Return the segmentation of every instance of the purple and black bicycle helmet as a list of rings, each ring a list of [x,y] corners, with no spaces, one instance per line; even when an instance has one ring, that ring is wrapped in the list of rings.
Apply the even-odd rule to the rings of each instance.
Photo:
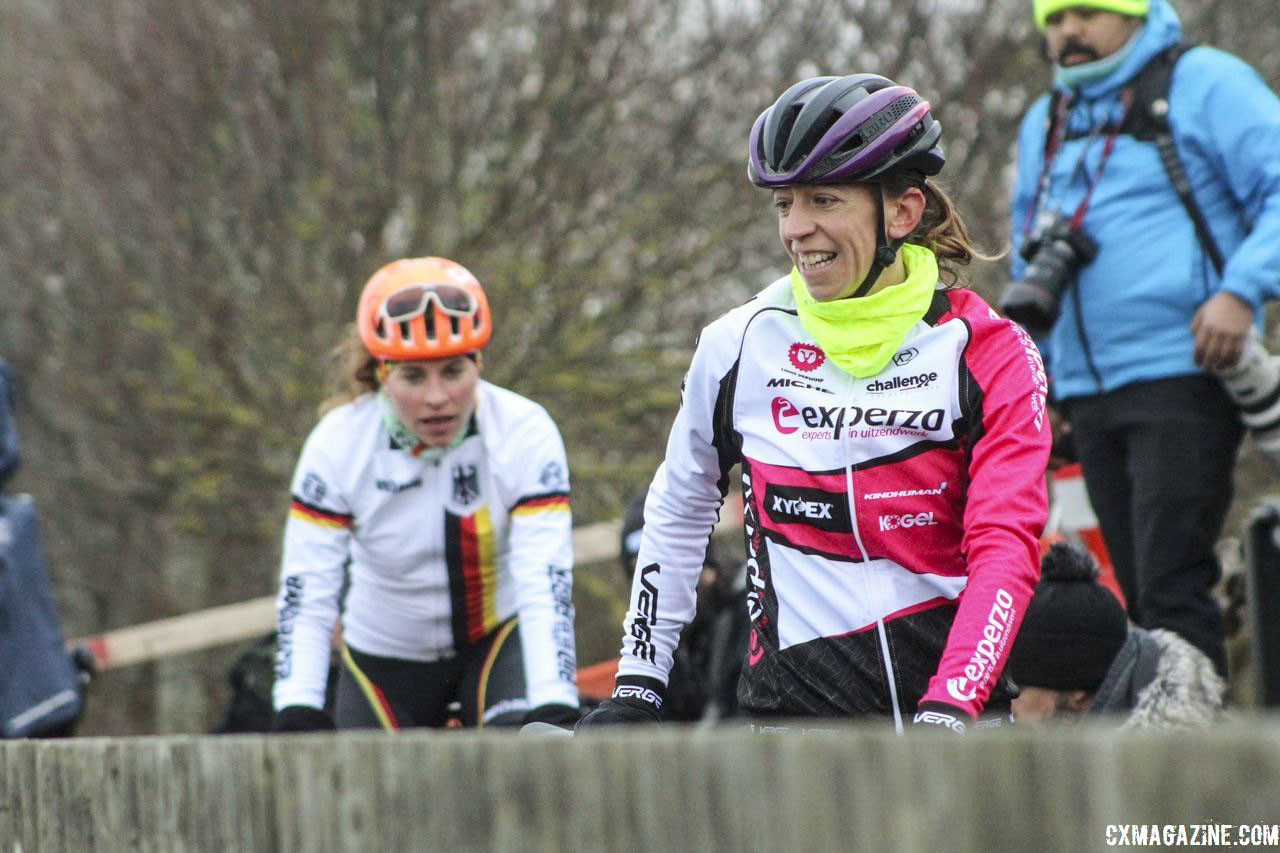
[[[939,142],[942,126],[931,116],[930,105],[913,90],[879,75],[863,73],[839,77],[829,76],[810,78],[794,84],[757,118],[750,132],[748,174],[754,185],[770,188],[806,183],[838,183],[866,181],[891,172],[910,172],[924,177],[938,174],[945,161]]]
[[[748,177],[757,187],[778,188],[801,184],[869,182],[877,202],[878,228],[876,251],[866,276],[851,296],[857,298],[869,292],[883,271],[893,263],[905,238],[889,240],[886,230],[879,178],[893,173],[915,177],[920,184],[940,171],[946,161],[939,143],[942,126],[931,116],[930,105],[913,90],[879,75],[862,73],[840,77],[828,76],[806,79],[793,85],[756,119],[749,137]]]

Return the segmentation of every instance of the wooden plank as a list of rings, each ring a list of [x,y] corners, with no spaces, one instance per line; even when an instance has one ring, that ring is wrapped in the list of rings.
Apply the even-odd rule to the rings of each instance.
[[[39,813],[37,796],[37,787],[33,782],[36,777],[36,762],[37,754],[34,750],[22,749],[20,743],[0,740],[0,843],[11,845],[16,839],[34,839],[38,837],[37,829]],[[32,846],[27,849],[34,851],[39,848]]]
[[[275,617],[275,599],[269,596],[141,624],[74,641],[89,647],[100,669],[111,669],[264,635],[273,629]]]
[[[33,740],[0,744],[0,799],[0,851],[81,851],[286,850],[299,853],[357,850],[540,851],[585,849],[734,851],[743,850],[1106,850],[1108,824],[1181,825],[1209,822],[1237,825],[1266,825],[1268,846],[1280,846],[1280,720],[1238,717],[1209,731],[1134,731],[1103,723],[965,734],[926,732],[896,736],[889,722],[831,723],[819,734],[754,735],[739,727],[628,727],[565,738],[529,738],[508,730],[376,732],[274,736]]]
[[[266,752],[266,738],[228,736],[215,738],[191,738],[195,787],[193,791],[193,833],[204,842],[200,850],[217,851],[271,851],[283,849],[276,838],[275,799],[272,795],[271,765]]]

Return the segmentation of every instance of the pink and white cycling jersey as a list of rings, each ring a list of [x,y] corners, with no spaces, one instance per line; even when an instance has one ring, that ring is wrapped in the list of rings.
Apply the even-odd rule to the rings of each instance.
[[[976,716],[989,700],[1007,702],[1012,693],[998,678],[1038,576],[1038,540],[1048,511],[1044,478],[1051,439],[1045,404],[1046,380],[1037,349],[1021,328],[997,315],[971,290],[941,290],[880,374],[860,380],[834,366],[802,327],[786,277],[704,329],[688,373],[665,459],[650,488],[618,683],[661,691],[681,629],[693,616],[695,579],[734,464],[741,462],[752,634],[738,696],[744,709],[757,714],[844,715],[911,713],[920,701],[942,701]]]

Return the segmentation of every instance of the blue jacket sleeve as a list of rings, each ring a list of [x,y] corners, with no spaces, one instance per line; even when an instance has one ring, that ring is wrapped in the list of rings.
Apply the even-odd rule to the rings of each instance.
[[[1173,83],[1170,118],[1200,205],[1227,255],[1221,286],[1257,308],[1267,299],[1280,296],[1280,156],[1280,101],[1253,68],[1235,57],[1211,48],[1200,48],[1189,52],[1177,66]],[[1214,184],[1224,188],[1242,220],[1237,227],[1246,234],[1236,246],[1219,208],[1215,208],[1218,193],[1203,188]],[[1198,175],[1191,171],[1199,158],[1215,175]]]

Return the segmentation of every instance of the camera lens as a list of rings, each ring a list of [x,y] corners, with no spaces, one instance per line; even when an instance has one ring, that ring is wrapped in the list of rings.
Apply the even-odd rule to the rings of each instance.
[[[1239,360],[1234,367],[1217,372],[1232,399],[1240,410],[1245,425],[1255,432],[1280,434],[1280,366],[1265,348],[1254,329],[1245,340]]]
[[[1020,281],[1011,283],[1002,296],[1000,307],[1004,314],[1036,335],[1048,331],[1057,318],[1061,293],[1075,271],[1095,258],[1098,248],[1097,243],[1063,216],[1056,215],[1026,241],[1020,252],[1028,262]]]
[[[1048,331],[1052,327],[1058,312],[1058,301],[1056,292],[1048,290],[1036,283],[1025,279],[1011,284],[1006,288],[1000,303],[1000,309],[1005,316],[1021,325],[1034,335],[1038,335]]]

